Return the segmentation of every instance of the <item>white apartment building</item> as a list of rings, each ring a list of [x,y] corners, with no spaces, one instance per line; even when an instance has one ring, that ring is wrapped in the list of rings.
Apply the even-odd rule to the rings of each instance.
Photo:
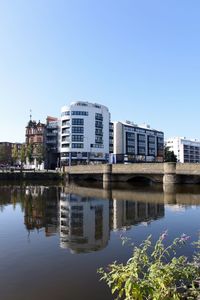
[[[188,139],[185,137],[175,137],[173,138],[169,138],[166,142],[166,146],[169,147],[169,150],[174,152],[174,153],[177,157],[177,161],[183,163],[200,163],[200,141],[199,141],[196,139]]]
[[[110,114],[108,109],[106,106],[94,103],[85,102],[81,101],[71,103],[69,106],[63,106],[61,110],[61,121],[60,144],[61,161],[61,165],[68,165],[82,163],[82,164],[90,162],[102,162],[108,160],[109,152],[109,128]]]
[[[112,162],[131,162],[144,161],[148,162],[153,161],[162,162],[164,153],[164,132],[160,131],[150,128],[150,125],[144,124],[139,126],[129,121],[123,122],[113,122],[113,154],[111,158]]]

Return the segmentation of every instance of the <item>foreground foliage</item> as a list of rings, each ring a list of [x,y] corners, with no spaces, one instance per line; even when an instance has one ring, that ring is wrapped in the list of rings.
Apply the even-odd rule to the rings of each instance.
[[[197,299],[200,295],[199,283],[200,271],[200,240],[195,243],[196,250],[191,261],[188,260],[186,256],[177,256],[176,250],[184,245],[189,238],[184,233],[180,238],[176,238],[169,246],[164,246],[164,240],[166,237],[166,231],[159,238],[155,245],[152,247],[152,239],[150,235],[139,247],[134,247],[132,257],[128,260],[126,264],[122,264],[115,262],[109,265],[106,271],[101,268],[97,271],[102,275],[101,280],[105,281],[111,289],[112,293],[116,295],[116,299],[134,300],[167,300],[172,299],[176,300],[183,299]]]

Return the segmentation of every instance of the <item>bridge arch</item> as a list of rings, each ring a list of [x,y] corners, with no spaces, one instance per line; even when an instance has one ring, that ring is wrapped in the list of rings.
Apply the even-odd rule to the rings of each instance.
[[[158,183],[162,182],[162,175],[146,174],[122,174],[119,176],[118,174],[117,178],[115,176],[113,179],[113,181],[118,181],[136,183],[149,184],[154,183]]]

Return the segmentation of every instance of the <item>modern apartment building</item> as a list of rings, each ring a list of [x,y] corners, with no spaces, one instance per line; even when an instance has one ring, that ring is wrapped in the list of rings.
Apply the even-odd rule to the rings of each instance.
[[[164,151],[164,133],[155,129],[151,129],[149,125],[144,124],[139,126],[129,121],[124,122],[113,122],[113,149],[112,162],[117,163],[119,162],[124,163],[128,163],[140,161],[148,162],[152,161],[161,162],[163,161]]]
[[[38,160],[43,160],[44,153],[45,149],[45,124],[41,123],[40,121],[38,122],[35,121],[30,119],[26,127],[26,132],[25,134],[26,138],[26,142],[27,150],[30,145],[32,147],[30,151],[30,155],[29,160],[27,157],[27,164],[28,168],[33,168],[37,167],[44,168],[44,163],[39,162]]]
[[[200,163],[200,141],[199,141],[196,139],[188,139],[185,137],[175,137],[173,138],[169,138],[166,142],[166,146],[169,147],[169,150],[174,152],[174,153],[177,157],[177,161],[183,163]]]
[[[92,162],[98,163],[99,162],[104,162],[108,160],[109,152],[109,130],[110,114],[108,109],[106,106],[94,103],[78,101],[72,103],[68,106],[62,107],[61,112],[61,123],[60,142],[61,164],[62,166],[66,165],[77,164],[81,163],[82,164]]]

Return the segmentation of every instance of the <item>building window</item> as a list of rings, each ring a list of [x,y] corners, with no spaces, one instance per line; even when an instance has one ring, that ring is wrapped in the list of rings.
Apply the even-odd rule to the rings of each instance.
[[[153,136],[148,136],[148,143],[155,143],[155,137]]]
[[[70,126],[70,120],[63,120],[62,122],[62,126]]]
[[[72,125],[84,125],[84,119],[77,118],[73,118],[72,121]]]
[[[103,128],[103,124],[102,121],[95,121],[95,127],[99,128]]]
[[[72,142],[83,142],[83,135],[72,135]]]
[[[164,143],[164,139],[160,137],[157,137],[157,142],[160,143]]]
[[[127,153],[130,154],[130,153],[133,154],[135,153],[135,147],[127,147]]]
[[[72,110],[71,115],[81,115],[88,116],[88,112],[86,111],[73,111]]]
[[[62,111],[61,116],[70,115],[70,111],[66,111],[64,112],[63,113]]]
[[[62,148],[69,148],[69,143],[64,143],[63,145],[62,143]]]
[[[72,133],[84,133],[84,127],[72,127]]]
[[[93,148],[104,148],[104,145],[100,144],[90,144],[90,147]]]
[[[95,116],[95,120],[103,121],[103,115],[99,113],[96,113]]]
[[[143,141],[145,141],[145,135],[141,134],[138,134],[138,142]]]
[[[95,143],[99,143],[102,144],[103,143],[103,139],[102,136],[96,136],[95,139]]]
[[[94,104],[94,107],[99,108],[101,108],[101,106],[97,104]]]
[[[79,143],[72,143],[72,148],[83,148],[83,144]]]
[[[103,130],[100,128],[96,128],[95,131],[95,135],[98,135],[103,136]]]
[[[79,104],[79,102],[75,104],[78,106],[89,106],[87,105],[89,104],[85,103],[80,102]]]
[[[138,147],[138,154],[140,155],[144,155],[145,153],[145,147]]]
[[[68,136],[62,136],[62,142],[66,141],[70,138]]]
[[[62,134],[69,134],[70,132],[67,128],[63,128],[62,130]]]

